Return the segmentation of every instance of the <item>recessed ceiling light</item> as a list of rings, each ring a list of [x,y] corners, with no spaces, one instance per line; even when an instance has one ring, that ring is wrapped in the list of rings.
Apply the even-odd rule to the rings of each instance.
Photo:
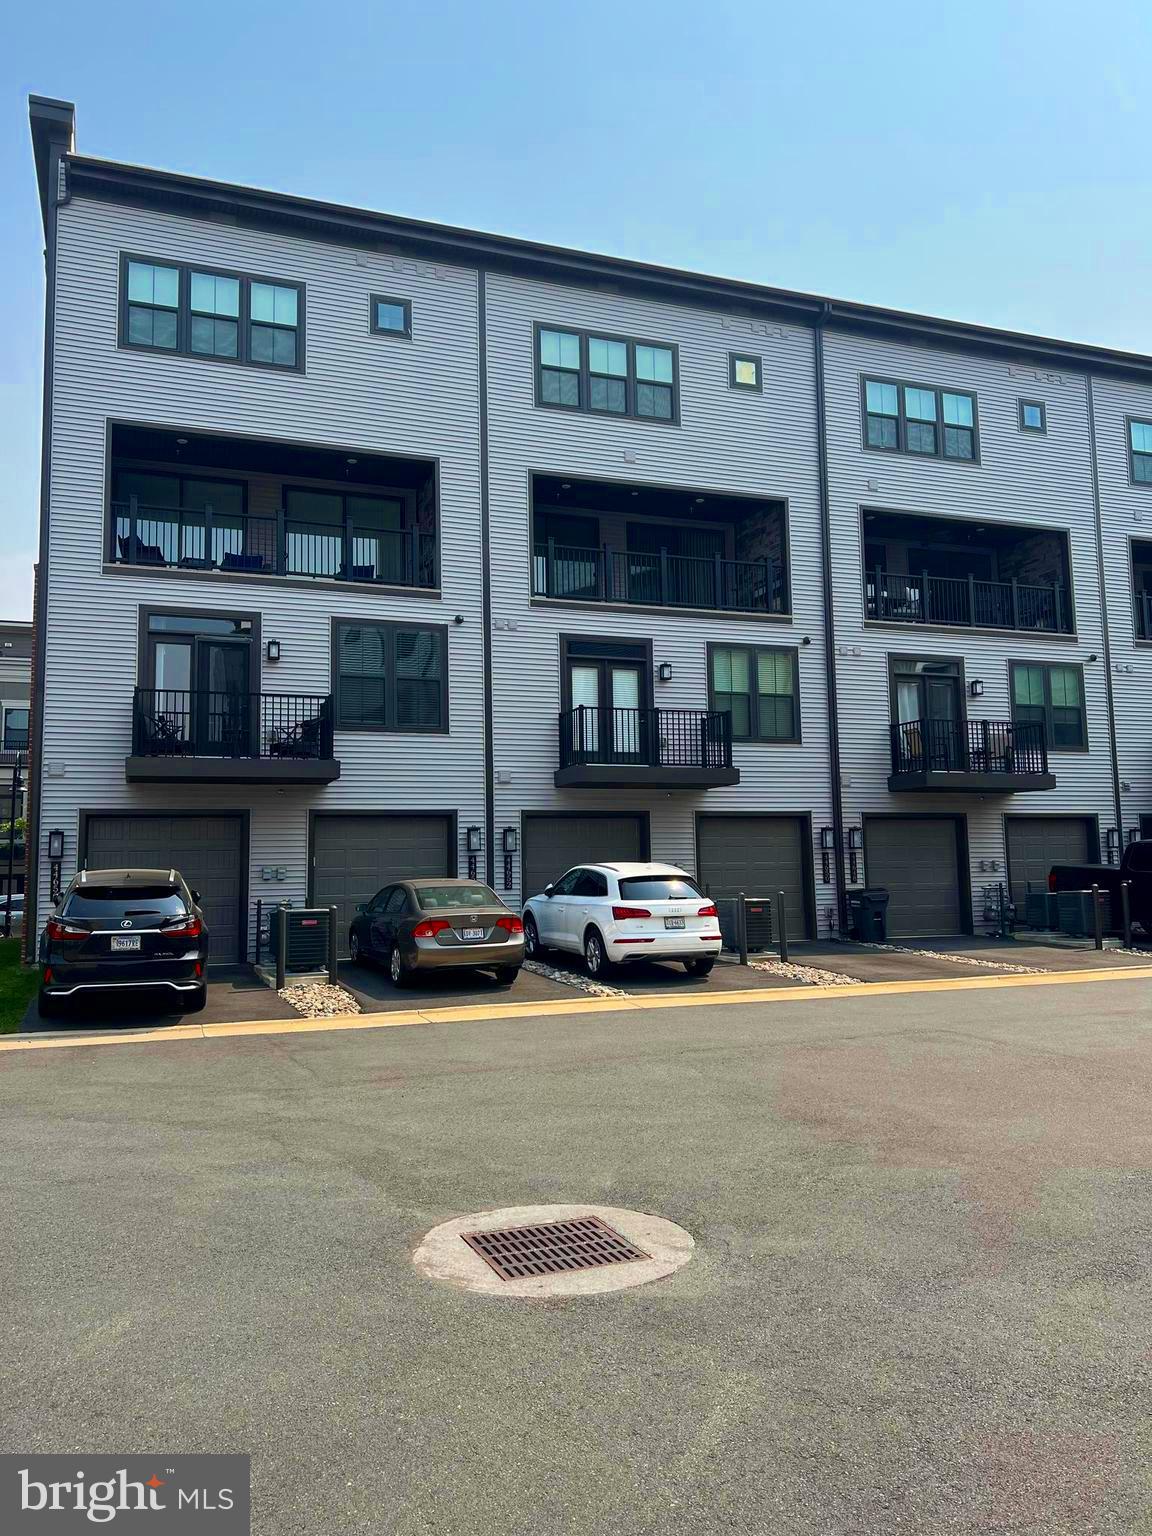
[[[186,445],[188,440],[186,437],[179,437],[176,439],[176,443],[181,446]]]
[[[570,482],[561,482],[561,489],[567,490],[571,488]]]
[[[702,504],[705,500],[704,496],[699,496],[695,498],[697,504]]]
[[[346,462],[350,465],[355,465],[359,460],[355,457],[347,457]]]

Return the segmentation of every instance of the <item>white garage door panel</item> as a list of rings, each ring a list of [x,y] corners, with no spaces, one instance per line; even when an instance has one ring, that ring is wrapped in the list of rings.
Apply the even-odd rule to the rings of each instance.
[[[809,854],[806,821],[798,816],[748,816],[700,815],[697,826],[699,880],[713,895],[752,895],[774,897],[779,890],[785,894],[789,937],[811,937],[811,915],[808,910],[807,877]]]
[[[240,923],[244,846],[242,819],[238,816],[143,816],[125,815],[89,817],[87,824],[86,859],[88,868],[115,867],[175,867],[198,893],[210,936],[210,958],[217,963],[236,964],[247,958],[241,951]]]
[[[1063,818],[1036,816],[1007,817],[1006,824],[1008,864],[1011,894],[1019,913],[1023,915],[1028,888],[1042,892],[1047,889],[1047,876],[1053,864],[1062,863],[1084,864],[1091,861],[1091,823],[1085,818]]]
[[[865,822],[865,856],[867,884],[889,889],[888,930],[890,937],[955,935],[962,931],[963,919],[959,883],[956,822],[949,819],[893,818],[868,818]]]
[[[349,815],[317,817],[314,826],[312,903],[317,906],[336,906],[339,941],[342,949],[346,946],[349,926],[357,905],[370,899],[382,886],[399,878],[448,875],[455,872],[450,863],[450,818],[443,816],[418,816]]]
[[[525,816],[523,823],[523,893],[525,898],[538,894],[574,864],[621,861],[635,862],[646,858],[643,817],[639,816],[590,816],[569,817]]]

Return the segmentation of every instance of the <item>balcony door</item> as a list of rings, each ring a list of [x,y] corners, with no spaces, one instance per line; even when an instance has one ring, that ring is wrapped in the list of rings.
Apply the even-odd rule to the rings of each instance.
[[[144,699],[144,715],[156,747],[168,744],[174,753],[197,756],[250,757],[258,718],[258,702],[253,692],[253,642],[250,621],[202,615],[152,613],[148,620],[147,671],[151,686]]]
[[[902,755],[928,770],[957,770],[963,766],[964,717],[959,662],[898,658],[893,661],[893,685],[895,710]]]
[[[566,668],[565,691],[572,721],[572,746],[575,760],[588,763],[647,763],[649,759],[649,712],[646,707],[650,691],[647,648],[637,644],[572,638],[566,642]]]

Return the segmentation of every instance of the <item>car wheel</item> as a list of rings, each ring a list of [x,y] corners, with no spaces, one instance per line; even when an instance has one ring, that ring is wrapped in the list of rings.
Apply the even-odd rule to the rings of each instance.
[[[685,961],[685,969],[689,974],[697,976],[706,976],[710,974],[714,967],[715,962],[713,958],[703,958]]]
[[[501,984],[510,985],[516,981],[520,970],[519,966],[508,965],[495,967],[494,974],[496,981]]]
[[[359,938],[354,928],[349,934],[349,956],[351,963],[356,964],[361,963],[364,957],[362,956]]]
[[[584,957],[586,970],[592,979],[599,979],[605,976],[611,968],[607,957],[602,937],[597,929],[593,928],[586,933],[584,943]]]
[[[194,1013],[203,1011],[207,1002],[207,986],[202,986],[198,991],[186,997],[182,1004],[182,1011],[186,1013]]]
[[[390,979],[395,987],[402,988],[410,984],[412,974],[411,970],[405,962],[398,946],[392,944],[389,953],[388,966]]]
[[[524,941],[526,958],[539,960],[546,952],[541,942],[537,925],[533,916],[529,913],[524,916]]]
[[[65,1017],[68,1011],[68,1004],[62,999],[40,991],[38,995],[38,1011],[41,1019],[59,1019]]]

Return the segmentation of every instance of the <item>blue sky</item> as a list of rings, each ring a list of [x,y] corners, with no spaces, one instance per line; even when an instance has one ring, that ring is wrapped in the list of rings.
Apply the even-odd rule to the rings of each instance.
[[[209,0],[187,7],[68,1],[52,14],[24,4],[9,16],[0,68],[0,338],[0,615],[29,614],[38,490],[43,259],[25,112],[28,91],[75,100],[83,152],[892,306],[1152,352],[1150,143],[1152,123],[1152,6],[1133,0],[918,3],[777,5],[771,0],[714,0],[706,8],[680,0],[583,0],[579,6],[480,0],[410,3],[242,5]]]

